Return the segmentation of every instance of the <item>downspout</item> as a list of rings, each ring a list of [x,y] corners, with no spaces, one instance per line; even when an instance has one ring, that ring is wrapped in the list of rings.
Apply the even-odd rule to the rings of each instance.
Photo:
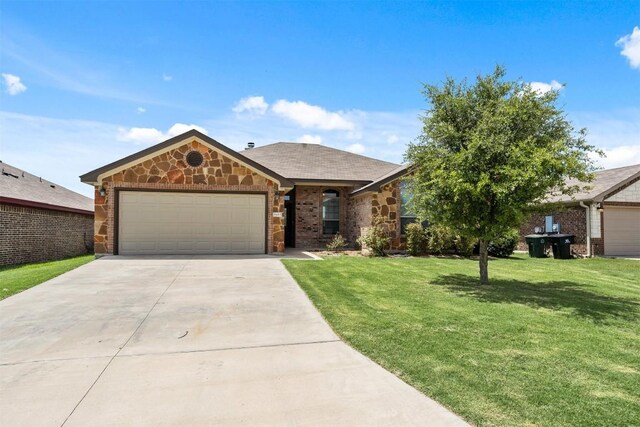
[[[586,219],[587,241],[587,257],[591,257],[592,256],[591,251],[591,212],[590,205],[586,205],[583,201],[579,201],[581,202],[579,203],[581,207],[585,208],[586,212]]]

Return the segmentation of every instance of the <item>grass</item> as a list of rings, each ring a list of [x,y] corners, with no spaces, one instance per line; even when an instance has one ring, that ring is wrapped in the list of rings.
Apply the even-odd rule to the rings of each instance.
[[[519,255],[510,259],[490,261],[489,269],[491,284],[483,288],[479,286],[477,261],[439,258],[383,258],[329,257],[323,261],[284,260],[285,265],[337,333],[352,346],[473,424],[489,426],[640,426],[640,261],[601,259],[574,260],[530,259]]]
[[[96,258],[92,255],[87,255],[62,260],[5,267],[0,267],[0,300],[23,291],[46,281],[89,262]]]

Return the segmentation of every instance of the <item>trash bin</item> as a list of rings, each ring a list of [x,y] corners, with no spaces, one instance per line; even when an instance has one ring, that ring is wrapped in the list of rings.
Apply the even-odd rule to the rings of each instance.
[[[545,246],[548,240],[547,241],[548,236],[546,235],[533,234],[525,236],[525,240],[527,244],[529,252],[529,256],[533,258],[542,258],[546,257],[545,250]]]
[[[549,235],[548,239],[552,246],[552,248],[554,259],[571,259],[573,258],[571,254],[570,245],[575,243],[575,235],[567,234],[556,234],[554,235]]]

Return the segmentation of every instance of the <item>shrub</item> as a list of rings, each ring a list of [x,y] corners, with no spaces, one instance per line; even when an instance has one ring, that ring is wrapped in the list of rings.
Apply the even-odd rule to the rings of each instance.
[[[472,255],[474,248],[476,244],[476,240],[457,235],[454,238],[454,247],[455,253],[463,256],[468,257]]]
[[[405,233],[406,233],[406,239],[407,251],[409,254],[414,256],[423,255],[427,252],[428,241],[428,237],[427,232],[420,223],[412,223],[407,225]]]
[[[342,251],[347,247],[347,241],[340,235],[342,234],[337,233],[330,242],[326,245],[326,249],[329,251],[335,252]]]
[[[426,237],[427,235],[427,249],[429,253],[440,254],[446,251],[451,251],[455,249],[455,241],[454,243],[455,235],[446,227],[435,225],[430,225],[427,230]]]
[[[499,238],[493,240],[489,243],[488,248],[488,252],[490,256],[501,258],[506,258],[513,254],[518,242],[519,238],[519,234],[517,230],[511,230],[503,236]]]
[[[427,251],[432,254],[455,253],[464,256],[470,256],[473,252],[476,241],[459,235],[450,228],[438,225],[431,225],[426,229]]]
[[[389,245],[390,239],[386,231],[383,217],[378,215],[379,216],[374,217],[372,226],[358,239],[360,245],[364,248],[370,249],[373,256],[386,256],[385,249]]]

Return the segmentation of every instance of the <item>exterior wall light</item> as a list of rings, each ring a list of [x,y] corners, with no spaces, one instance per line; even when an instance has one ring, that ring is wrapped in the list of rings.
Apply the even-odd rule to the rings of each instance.
[[[102,186],[99,190],[99,194],[103,197],[107,196],[106,195],[106,189],[103,187]]]

